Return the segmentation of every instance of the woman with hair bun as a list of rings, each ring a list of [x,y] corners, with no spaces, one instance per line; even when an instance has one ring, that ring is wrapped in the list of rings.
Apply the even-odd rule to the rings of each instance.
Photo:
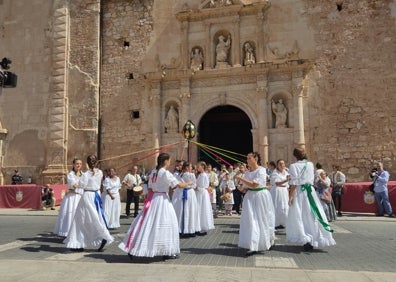
[[[168,170],[171,161],[168,153],[160,153],[157,159],[157,165],[150,175],[148,185],[149,193],[145,202],[143,210],[133,221],[123,241],[119,244],[119,248],[128,254],[131,260],[134,256],[141,257],[148,257],[163,256],[164,259],[177,259],[180,252],[179,239],[179,231],[178,222],[175,211],[168,195],[169,187],[174,188],[185,188],[193,184],[193,181],[181,182]]]
[[[76,251],[81,251],[88,247],[99,247],[97,251],[99,252],[103,250],[104,246],[114,241],[108,230],[104,212],[102,207],[102,203],[100,193],[100,189],[103,175],[102,171],[97,168],[97,157],[94,155],[89,155],[87,159],[88,170],[82,174],[79,183],[79,187],[85,191],[76,209],[75,215],[73,220],[67,237],[64,241],[68,249],[69,248]]]
[[[308,161],[304,149],[295,148],[293,154],[298,161],[289,166],[290,179],[289,202],[289,211],[286,223],[286,240],[291,243],[303,244],[303,251],[310,251],[314,248],[321,248],[337,244],[332,236],[332,230],[329,225],[324,211],[322,206],[313,187],[314,179],[314,168],[313,163]]]
[[[82,174],[82,160],[75,158],[72,163],[73,163],[72,169],[67,176],[68,192],[62,200],[56,224],[53,233],[57,235],[66,237],[70,228],[77,207],[83,193],[83,189],[79,188],[79,181]]]
[[[260,155],[256,152],[252,152],[247,155],[247,163],[250,170],[245,173],[244,177],[237,175],[234,178],[240,181],[242,185],[243,192],[246,192],[243,202],[243,208],[240,221],[239,238],[238,246],[247,250],[246,257],[250,256],[262,251],[270,250],[274,243],[275,235],[275,213],[272,198],[270,193],[266,187],[267,177],[266,170],[261,164]]]

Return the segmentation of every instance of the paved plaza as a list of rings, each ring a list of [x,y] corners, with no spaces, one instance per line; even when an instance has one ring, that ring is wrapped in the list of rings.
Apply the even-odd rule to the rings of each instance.
[[[372,215],[347,214],[332,224],[336,246],[311,252],[303,252],[302,247],[286,244],[284,231],[277,232],[274,250],[246,258],[245,250],[238,248],[239,216],[219,216],[215,221],[216,229],[209,232],[207,236],[182,239],[180,259],[164,261],[160,258],[136,258],[132,261],[117,247],[133,219],[121,218],[121,228],[110,231],[115,238],[114,243],[106,247],[104,253],[99,253],[94,250],[86,250],[80,253],[74,253],[65,248],[61,238],[53,235],[52,230],[55,224],[57,211],[43,211],[16,209],[0,209],[0,265],[1,281],[103,281],[111,279],[111,281],[324,281],[396,281],[395,261],[396,257],[396,220],[385,217],[378,218]]]

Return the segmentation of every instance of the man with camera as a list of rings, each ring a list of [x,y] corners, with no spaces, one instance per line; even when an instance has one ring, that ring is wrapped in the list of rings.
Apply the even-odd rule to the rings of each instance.
[[[395,217],[393,213],[388,194],[388,187],[387,187],[389,179],[389,173],[383,168],[383,164],[379,161],[377,165],[377,170],[372,170],[369,176],[373,179],[374,189],[374,193],[378,208],[377,216],[383,216],[385,211],[389,217]]]
[[[45,210],[49,207],[52,209],[50,210],[55,210],[56,199],[55,199],[53,190],[50,186],[50,184],[46,184],[44,188],[42,190],[42,198],[41,196],[42,204],[42,209]]]

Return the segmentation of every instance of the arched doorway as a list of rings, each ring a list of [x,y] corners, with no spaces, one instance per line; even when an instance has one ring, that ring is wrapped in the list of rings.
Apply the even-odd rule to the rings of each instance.
[[[198,142],[215,147],[234,152],[245,155],[252,150],[253,146],[252,131],[251,133],[252,125],[250,119],[241,109],[233,106],[218,106],[205,113],[199,123],[198,130]],[[221,165],[212,158],[216,158],[209,153],[198,149],[198,160],[202,160],[215,166],[219,166]],[[232,164],[236,162],[235,160],[225,159]],[[237,158],[245,161],[243,157],[239,156]],[[226,152],[220,152],[228,155]],[[235,154],[231,156],[235,158]]]

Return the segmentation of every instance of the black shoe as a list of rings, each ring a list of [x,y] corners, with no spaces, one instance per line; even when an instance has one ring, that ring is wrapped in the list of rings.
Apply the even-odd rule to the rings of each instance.
[[[390,218],[394,218],[396,216],[394,214],[390,214],[388,215]]]
[[[101,244],[97,251],[100,252],[102,252],[105,245],[106,245],[107,241],[108,240],[103,239]]]
[[[283,225],[279,225],[275,227],[276,230],[280,229],[284,229],[285,227]]]
[[[84,250],[84,248],[73,248],[71,249],[70,250],[70,251],[75,252],[83,252]]]
[[[340,211],[339,213],[338,211],[337,216],[342,217],[343,215]]]
[[[130,260],[133,260],[133,254],[132,256],[129,252],[128,254],[128,258],[129,256]]]
[[[207,234],[207,232],[199,232],[195,235],[202,236],[208,235]]]
[[[309,243],[306,243],[303,247],[304,251],[312,251],[313,250],[313,246]]]
[[[175,255],[166,256],[168,255],[163,256],[163,260],[176,259],[180,258],[179,257],[179,255],[173,254]]]
[[[384,214],[376,214],[377,218],[378,217],[384,216]]]
[[[245,255],[245,257],[249,257],[254,255],[258,253],[257,251],[247,251]]]

